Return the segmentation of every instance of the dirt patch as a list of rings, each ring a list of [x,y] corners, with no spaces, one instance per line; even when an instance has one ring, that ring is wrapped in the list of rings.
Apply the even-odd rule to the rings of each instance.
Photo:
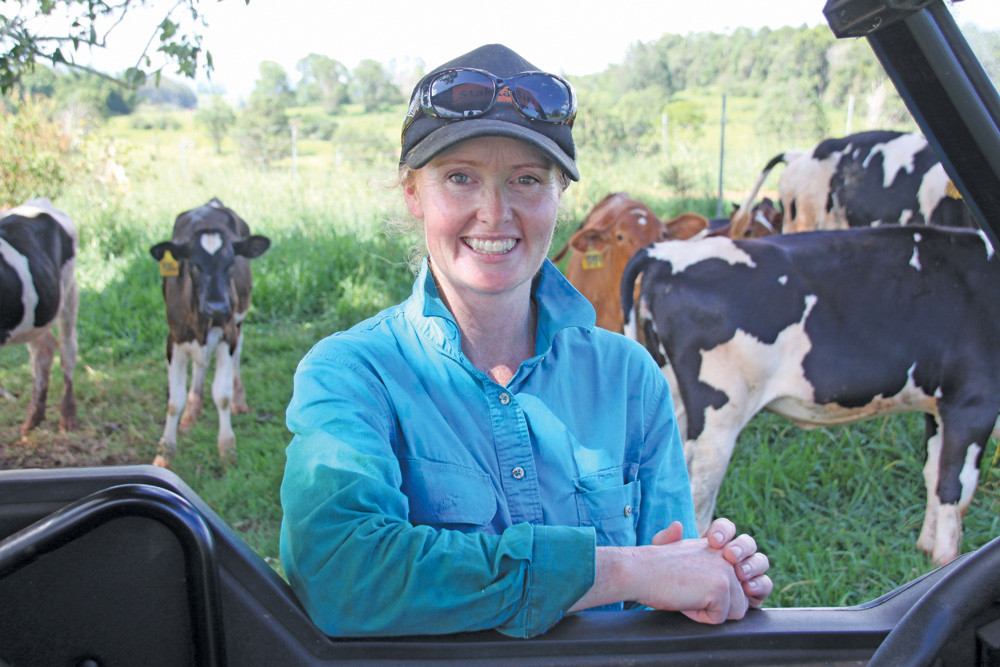
[[[67,433],[46,429],[44,425],[25,436],[12,438],[9,434],[0,434],[0,470],[30,468],[58,468],[125,465],[151,463],[152,452],[139,452],[108,437],[107,431],[114,432],[114,427],[107,427],[100,433],[90,428]]]

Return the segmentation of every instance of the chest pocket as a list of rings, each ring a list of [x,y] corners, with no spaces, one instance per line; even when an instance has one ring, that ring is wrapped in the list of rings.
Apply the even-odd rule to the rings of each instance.
[[[415,459],[407,459],[400,462],[403,475],[402,491],[409,498],[410,522],[444,528],[470,531],[488,525],[496,514],[496,499],[490,479],[483,471],[455,464]]]
[[[639,480],[623,484],[623,468],[617,467],[579,478],[575,481],[577,502],[581,518],[585,524],[595,526],[598,546],[635,546],[637,538],[637,526],[641,494]]]

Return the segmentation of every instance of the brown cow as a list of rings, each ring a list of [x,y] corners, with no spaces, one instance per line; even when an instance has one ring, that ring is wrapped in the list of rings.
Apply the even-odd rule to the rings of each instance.
[[[175,454],[178,425],[183,432],[192,426],[201,411],[203,389],[209,358],[214,350],[216,357],[216,369],[211,391],[219,414],[218,449],[223,462],[235,456],[235,436],[231,424],[231,413],[248,412],[239,367],[242,338],[241,324],[249,308],[252,284],[249,260],[261,256],[271,243],[265,236],[250,235],[247,223],[217,199],[212,199],[208,204],[182,213],[176,219],[171,241],[156,244],[149,251],[160,264],[168,325],[167,352],[169,390],[167,419],[154,464],[167,467]],[[185,403],[187,367],[189,359],[193,365],[192,384]]]
[[[565,272],[566,277],[593,305],[597,314],[597,326],[619,332],[623,331],[620,296],[620,278],[625,265],[631,256],[642,247],[661,240],[684,240],[699,236],[728,235],[729,225],[720,228],[705,217],[696,213],[683,213],[664,224],[648,206],[623,192],[608,195],[592,209],[578,229],[563,248],[554,256],[553,261],[560,262],[567,252],[571,252]],[[780,231],[781,213],[766,199],[754,208],[753,222],[749,235],[760,236],[775,233],[773,225]]]
[[[714,218],[710,219],[695,213],[685,213],[668,222],[669,236],[672,240],[683,240],[695,237],[712,237],[755,238],[782,233],[783,214],[774,205],[772,200],[765,197],[762,201],[751,208],[748,225],[734,231],[733,220],[741,210],[735,206],[730,218]],[[685,224],[675,231],[673,225],[680,220]],[[739,237],[734,237],[734,232]]]
[[[570,254],[565,273],[567,279],[591,302],[597,313],[597,326],[617,332],[623,331],[619,290],[620,276],[629,258],[639,249],[651,243],[667,238],[666,226],[648,206],[630,197],[627,193],[619,192],[608,195],[591,210],[579,228],[552,260],[558,263],[569,250]]]

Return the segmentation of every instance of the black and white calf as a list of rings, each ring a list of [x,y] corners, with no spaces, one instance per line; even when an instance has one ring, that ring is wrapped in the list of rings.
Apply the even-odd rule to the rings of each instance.
[[[761,186],[772,168],[781,163],[787,164],[779,179],[778,189],[785,233],[889,224],[927,224],[942,226],[974,228],[970,212],[954,188],[939,159],[925,139],[919,134],[884,131],[871,131],[820,142],[811,152],[791,151],[777,155],[768,162],[751,192],[733,217],[734,228],[743,229],[749,224],[751,207]]]
[[[49,199],[33,200],[3,213],[0,219],[0,347],[25,342],[29,351],[33,374],[33,389],[27,417],[20,428],[22,435],[39,425],[44,418],[50,374],[56,345],[53,327],[58,321],[60,360],[64,381],[59,428],[72,431],[78,424],[73,379],[77,356],[77,338],[78,288],[75,277],[75,266],[78,242],[75,226],[67,214],[54,208]]]
[[[185,431],[193,425],[201,411],[203,390],[210,356],[215,352],[216,366],[211,393],[219,414],[218,449],[223,462],[235,456],[235,436],[231,423],[231,413],[248,412],[240,370],[242,339],[241,326],[250,304],[252,281],[249,260],[261,256],[271,243],[265,236],[252,235],[246,222],[215,198],[205,205],[182,213],[175,220],[172,240],[154,245],[149,252],[160,264],[167,319],[168,405],[166,423],[154,464],[167,467],[176,453],[177,430]],[[188,361],[193,367],[190,391],[186,387]]]
[[[844,423],[895,412],[922,411],[928,415],[927,459],[924,471],[928,506],[917,545],[939,562],[948,562],[958,555],[962,519],[978,484],[980,459],[1000,413],[1000,303],[993,294],[1000,283],[1000,261],[982,233],[966,230],[895,226],[775,236],[736,241],[725,238],[661,242],[640,250],[625,268],[621,291],[627,335],[642,329],[645,345],[662,364],[672,387],[691,477],[699,528],[704,531],[712,517],[716,498],[739,432],[759,410],[770,410],[805,428]],[[642,274],[637,316],[633,315],[633,283]]]

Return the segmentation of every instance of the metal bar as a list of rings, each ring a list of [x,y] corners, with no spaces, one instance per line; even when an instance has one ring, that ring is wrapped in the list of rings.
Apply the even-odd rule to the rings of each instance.
[[[111,487],[82,498],[0,541],[0,579],[8,575],[116,518],[143,517],[158,521],[172,532],[180,543],[184,553],[193,636],[198,664],[220,666],[227,664],[221,614],[219,577],[212,533],[201,514],[184,498],[166,489],[144,484],[128,484]]]

